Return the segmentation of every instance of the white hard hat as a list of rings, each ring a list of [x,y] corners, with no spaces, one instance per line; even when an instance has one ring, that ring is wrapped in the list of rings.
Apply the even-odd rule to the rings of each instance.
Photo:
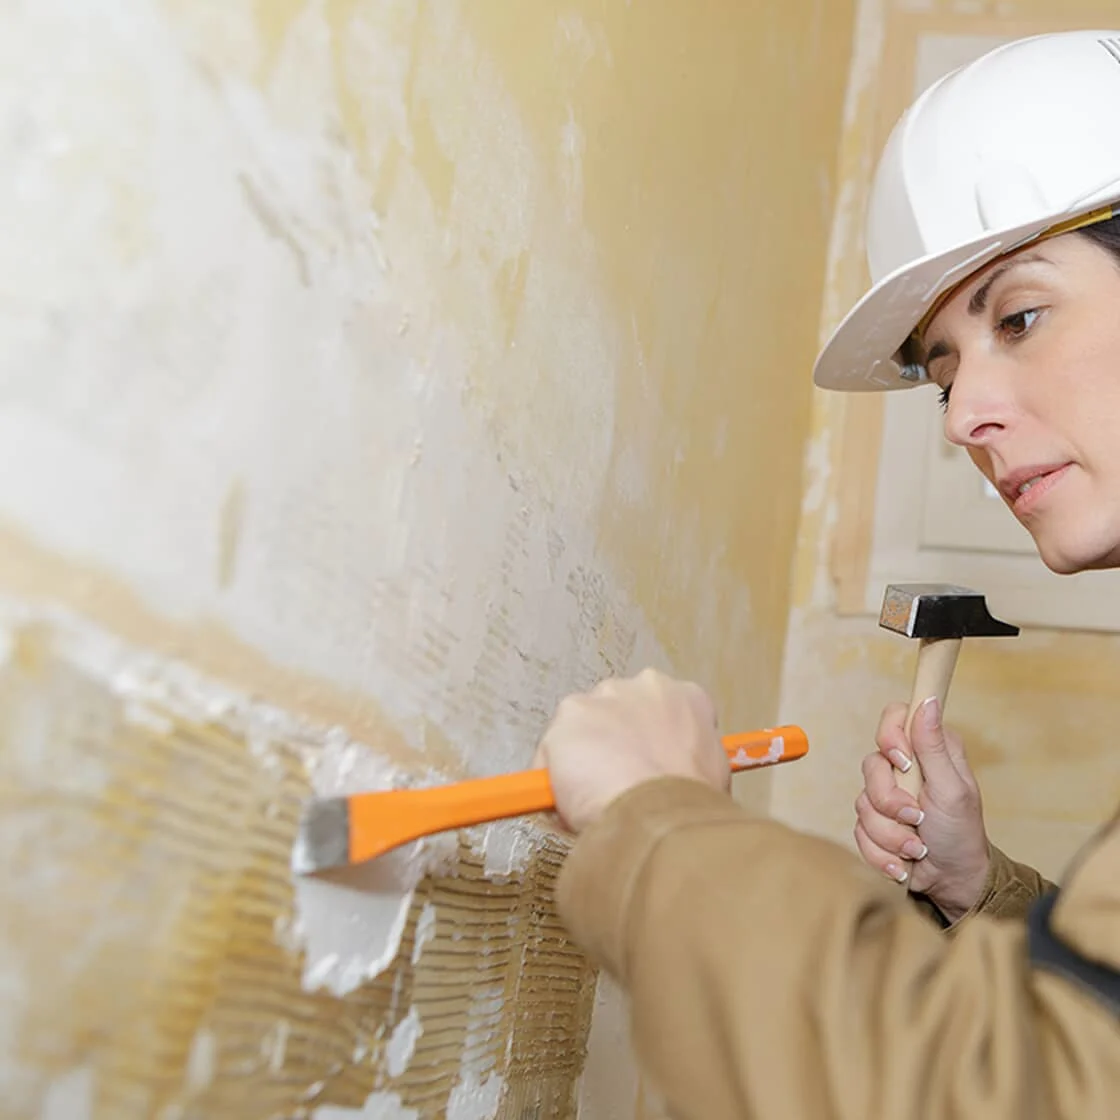
[[[922,94],[896,124],[881,157],[870,194],[866,241],[872,286],[830,336],[815,364],[814,381],[821,387],[853,392],[908,388],[927,379],[925,371],[899,353],[920,322],[944,295],[986,263],[1031,241],[1112,216],[1120,195],[1120,30],[1052,33],[1007,43],[941,79]]]

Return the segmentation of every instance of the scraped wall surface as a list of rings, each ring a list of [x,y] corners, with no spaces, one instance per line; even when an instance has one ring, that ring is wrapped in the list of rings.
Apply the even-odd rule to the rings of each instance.
[[[989,831],[995,843],[1057,878],[1080,846],[1114,810],[1120,789],[1120,761],[1111,730],[1117,719],[1116,681],[1120,671],[1120,640],[1115,636],[1027,627],[1015,642],[964,643],[945,716],[962,735],[983,794]],[[874,747],[875,730],[884,704],[908,700],[916,655],[912,644],[878,630],[876,616],[839,614],[831,560],[839,533],[853,528],[838,521],[842,489],[853,481],[844,475],[846,418],[878,403],[865,397],[819,392],[814,395],[812,430],[782,702],[782,719],[802,721],[816,746],[814,765],[774,774],[772,812],[783,821],[852,845],[853,803],[862,785],[859,760]],[[822,327],[829,331],[866,284],[861,227],[871,173],[887,130],[910,97],[919,51],[956,52],[962,60],[1005,39],[1073,27],[1094,28],[1115,26],[1117,7],[1101,0],[1078,0],[1058,10],[1041,0],[977,4],[947,0],[918,4],[903,0],[861,0],[838,169],[838,195]]]
[[[0,883],[0,1114],[22,1118],[508,1117],[631,1116],[638,1098],[618,1002],[563,936],[550,901],[564,840],[525,822],[424,841],[343,882],[293,881],[287,865],[301,800],[309,794],[502,772],[526,764],[558,697],[607,675],[657,664],[705,682],[729,731],[774,721],[810,392],[803,374],[813,349],[851,15],[847,4],[426,4],[377,0],[102,0],[82,5],[42,0],[0,13],[0,822],[7,870]],[[743,799],[764,808],[770,783],[759,775],[740,783]]]

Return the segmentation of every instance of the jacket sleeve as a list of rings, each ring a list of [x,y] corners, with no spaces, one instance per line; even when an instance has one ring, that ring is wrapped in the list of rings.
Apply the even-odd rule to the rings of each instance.
[[[911,895],[917,909],[944,929],[954,933],[965,922],[980,913],[989,917],[1022,921],[1033,903],[1056,886],[1028,865],[1014,861],[995,845],[990,845],[990,859],[988,873],[981,896],[970,910],[953,922],[949,922],[931,900],[923,895]]]
[[[1099,1033],[1117,1060],[1115,1025],[1099,1009],[1052,977],[1038,977],[1027,969],[1023,924],[975,918],[949,939],[916,913],[903,894],[842,847],[748,815],[733,799],[696,782],[668,777],[641,785],[619,799],[577,840],[557,882],[560,914],[575,940],[628,991],[636,1056],[676,1120],[879,1120],[901,1117],[1002,1120],[1104,1117],[1115,1105],[1109,1076],[1066,1070],[1063,1054],[1085,1055]]]

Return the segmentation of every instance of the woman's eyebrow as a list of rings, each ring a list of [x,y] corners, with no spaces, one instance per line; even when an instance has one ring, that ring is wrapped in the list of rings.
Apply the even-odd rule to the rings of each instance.
[[[1017,256],[1005,262],[996,268],[973,294],[969,300],[968,311],[970,315],[977,316],[985,312],[990,291],[996,281],[1018,267],[1029,264],[1040,263],[1051,264],[1049,260],[1038,251]]]
[[[967,310],[971,316],[979,316],[986,310],[990,292],[997,281],[1018,267],[1039,263],[1052,265],[1052,261],[1040,252],[1036,251],[1023,254],[1007,260],[995,268],[980,287],[971,295]],[[925,354],[923,363],[927,368],[936,360],[951,355],[951,348],[946,342],[939,340],[932,344]]]

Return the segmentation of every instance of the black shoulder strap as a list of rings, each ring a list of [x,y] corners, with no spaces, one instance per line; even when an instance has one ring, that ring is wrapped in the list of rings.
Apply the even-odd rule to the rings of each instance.
[[[1050,915],[1060,894],[1059,889],[1046,894],[1033,904],[1028,915],[1028,954],[1033,966],[1060,975],[1081,988],[1103,1005],[1113,1014],[1120,1017],[1120,972],[1087,959],[1073,950],[1055,936],[1050,927]]]

